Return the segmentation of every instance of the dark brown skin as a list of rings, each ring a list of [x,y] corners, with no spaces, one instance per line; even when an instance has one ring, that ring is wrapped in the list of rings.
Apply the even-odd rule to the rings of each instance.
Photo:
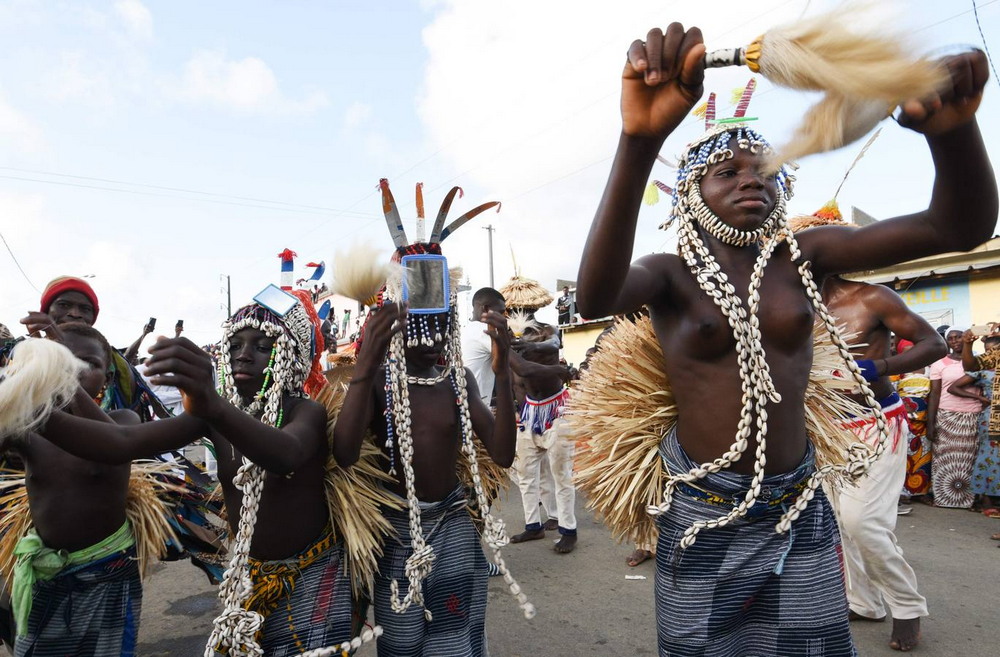
[[[664,34],[656,28],[630,46],[622,84],[622,135],[606,189],[593,222],[577,278],[577,308],[587,318],[628,312],[647,304],[655,331],[668,363],[667,372],[679,408],[678,435],[682,446],[696,462],[710,461],[726,451],[733,440],[741,413],[741,393],[733,335],[723,315],[697,285],[687,267],[676,255],[650,254],[630,264],[639,207],[652,165],[666,137],[686,118],[703,93],[703,45],[700,30],[673,23]],[[946,251],[967,250],[989,239],[997,213],[997,187],[974,117],[989,72],[984,54],[973,52],[945,59],[953,85],[933,98],[906,101],[899,122],[927,137],[937,174],[928,210],[860,228],[822,227],[803,233],[798,242],[818,282],[836,274],[878,267]],[[811,359],[813,311],[785,245],[778,247],[764,275],[759,315],[764,347],[781,403],[769,405],[767,473],[789,472],[802,460],[806,447],[803,401]],[[760,173],[754,156],[737,148],[733,159],[711,166],[702,181],[706,203],[722,220],[745,231],[760,226],[775,204],[774,181]],[[745,297],[757,248],[734,248],[702,236],[741,297]],[[731,466],[735,472],[751,473],[753,459],[746,458]]]
[[[558,351],[554,356],[544,352],[535,360],[539,353],[535,351],[529,351],[527,356],[523,356],[516,351],[512,351],[510,356],[511,368],[516,376],[518,383],[529,397],[536,400],[545,399],[559,392],[570,379],[570,369],[558,362]]]
[[[967,373],[949,386],[948,392],[953,395],[973,399],[982,403],[984,407],[989,405],[991,400],[984,395],[982,389],[976,385],[976,380]]]
[[[569,369],[559,363],[559,340],[555,327],[549,324],[537,322],[537,326],[529,326],[521,336],[512,341],[511,365],[514,375],[515,394],[519,408],[523,403],[525,395],[537,400],[544,399],[558,392],[569,379]],[[534,320],[534,312],[530,312],[529,316]]]
[[[381,364],[387,352],[391,337],[405,327],[406,308],[391,303],[378,310],[368,322],[352,380],[334,431],[334,455],[341,467],[348,467],[358,460],[363,438],[369,429],[375,434],[377,443],[385,450],[386,435],[385,369]],[[414,485],[418,499],[428,502],[444,499],[457,485],[456,465],[461,445],[461,433],[458,411],[450,381],[446,379],[433,386],[409,385],[412,425]],[[514,458],[516,426],[509,361],[510,340],[505,317],[490,310],[479,319],[488,325],[493,347],[493,369],[496,376],[496,419],[482,401],[473,375],[467,369],[466,380],[470,416],[474,431],[494,461],[503,467],[510,467]],[[425,378],[435,378],[442,370],[436,365],[443,346],[406,348],[405,355],[408,374]],[[396,482],[388,487],[401,496],[405,496],[404,475],[399,459],[399,442],[396,436],[394,443]]]
[[[880,378],[871,384],[877,399],[884,399],[894,391],[888,375],[900,374],[919,370],[943,357],[948,352],[945,342],[929,323],[919,315],[909,310],[897,293],[883,286],[845,280],[839,277],[831,277],[826,280],[822,289],[824,303],[836,319],[838,326],[843,326],[848,334],[857,334],[850,341],[864,345],[853,351],[855,358],[873,360]],[[890,334],[912,341],[914,346],[901,354],[892,355]],[[863,399],[859,394],[856,399],[863,404]]]
[[[967,330],[962,337],[962,343],[961,356],[964,369],[971,372],[982,370],[983,366],[978,357],[973,354],[972,347],[973,343],[981,336],[976,335],[973,331]],[[987,336],[983,337],[983,343],[986,351],[991,351],[996,348],[1000,347],[1000,335],[996,335],[995,328],[993,333]]]
[[[153,327],[148,323],[144,325],[141,335],[127,348],[123,354],[123,358],[132,365],[136,365],[138,361],[138,354],[141,344],[146,337],[153,332]],[[179,337],[179,332],[178,334],[174,337]]]
[[[59,325],[78,322],[93,326],[96,319],[94,307],[84,294],[73,290],[60,295],[53,300],[46,312],[30,311],[20,321],[32,337],[41,337],[43,333],[46,337],[60,342],[64,342],[64,335]],[[132,345],[122,357],[127,363],[134,364],[135,354],[142,340],[148,333],[148,325],[139,340]],[[155,415],[161,419],[171,417],[171,413],[165,409],[159,399],[153,396],[151,403]]]
[[[60,412],[49,420],[44,433],[69,451],[107,463],[122,463],[180,447],[208,435],[216,448],[220,478],[232,529],[236,529],[243,495],[231,483],[244,455],[267,471],[250,555],[261,560],[285,559],[297,553],[321,535],[329,519],[323,482],[327,455],[326,410],[314,401],[285,396],[282,428],[269,427],[221,398],[215,391],[210,357],[187,338],[161,339],[151,347],[147,370],[153,383],[177,386],[183,393],[185,413],[179,417],[111,431],[96,428],[95,424]],[[238,391],[246,404],[261,387],[273,340],[255,329],[245,329],[234,336],[229,349]]]
[[[125,521],[125,507],[130,469],[129,464],[109,465],[73,456],[36,432],[23,441],[12,443],[8,446],[20,455],[26,471],[26,484],[32,520],[42,540],[48,547],[75,551],[94,545],[117,531]],[[64,343],[79,358],[89,365],[80,375],[81,386],[69,409],[95,419],[98,427],[109,427],[113,421],[126,425],[138,424],[140,418],[131,411],[113,411],[110,416],[103,413],[92,401],[104,384],[109,360],[100,341],[74,334],[66,334]]]

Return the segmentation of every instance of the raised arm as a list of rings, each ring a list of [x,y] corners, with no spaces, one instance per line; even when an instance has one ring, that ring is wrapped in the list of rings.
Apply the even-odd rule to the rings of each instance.
[[[279,428],[269,426],[241,410],[219,396],[214,387],[212,360],[202,349],[186,338],[161,339],[150,348],[151,357],[147,362],[147,371],[152,384],[176,386],[182,393],[185,414],[203,420],[216,432],[230,442],[246,457],[269,472],[283,475],[292,473],[314,456],[325,444],[326,413],[321,405],[307,400],[293,404],[286,411],[283,425]]]
[[[375,410],[374,393],[384,382],[382,366],[392,335],[402,330],[405,325],[406,313],[405,307],[389,302],[374,313],[366,326],[364,339],[358,355],[352,378],[334,429],[333,454],[338,464],[344,468],[351,466],[359,459],[363,439],[372,422]]]
[[[654,161],[665,139],[686,117],[702,94],[704,47],[700,30],[696,27],[686,31],[680,23],[672,23],[664,34],[658,28],[650,31],[645,42],[637,40],[631,44],[622,77],[622,132],[610,175],[585,245],[577,280],[577,309],[583,317],[592,318],[633,311],[662,293],[666,285],[666,277],[658,264],[663,256],[646,256],[630,266],[640,202]]]
[[[62,341],[62,333],[51,317],[46,313],[35,311],[29,311],[26,317],[21,319],[20,323],[24,325],[30,336],[35,337],[42,337],[42,333],[51,340]]]
[[[162,452],[178,449],[208,434],[208,426],[199,418],[187,414],[165,420],[127,426],[116,424],[84,394],[82,399],[78,393],[71,405],[74,415],[63,410],[53,413],[38,433],[51,442],[75,456],[100,463],[121,464],[140,458],[151,458]]]
[[[972,347],[977,337],[971,330],[966,330],[963,335],[962,354],[962,364],[965,371],[970,372],[980,371],[982,368],[978,358],[973,354]]]
[[[858,229],[842,227],[822,227],[801,233],[799,241],[805,258],[812,261],[818,276],[872,269],[944,252],[969,250],[989,239],[996,224],[998,208],[996,180],[975,117],[989,73],[987,60],[982,52],[975,51],[943,59],[950,74],[950,84],[936,97],[919,101],[909,101],[903,105],[899,124],[925,135],[935,167],[935,180],[929,207],[923,212],[881,221]]]
[[[881,323],[893,333],[914,343],[913,347],[902,353],[892,355],[884,359],[881,365],[876,361],[876,366],[882,376],[900,374],[917,371],[944,357],[948,353],[945,341],[923,317],[910,310],[900,296],[891,290],[882,286],[871,286],[871,292],[864,301],[866,307],[877,312]]]
[[[976,356],[972,353],[972,345],[978,337],[971,330],[967,330],[963,336],[962,363],[964,368],[967,372],[984,370],[989,369],[997,369],[1000,365],[1000,347],[995,346],[986,350],[983,354]],[[995,333],[991,333],[990,337],[994,337]]]
[[[482,441],[494,462],[503,467],[510,467],[514,461],[516,437],[516,416],[511,379],[510,359],[516,356],[510,348],[510,334],[504,317],[493,310],[483,316],[483,321],[488,325],[487,334],[491,337],[492,349],[492,367],[495,375],[496,407],[495,417],[482,401],[473,376],[466,370],[470,416],[475,433]]]
[[[142,342],[153,330],[153,329],[148,322],[144,326],[141,335],[126,350],[123,354],[124,359],[131,365],[136,365],[138,353]]]
[[[509,357],[511,370],[520,377],[553,376],[559,376],[564,382],[569,380],[569,371],[567,367],[561,364],[542,364],[527,360],[520,354],[512,350]]]

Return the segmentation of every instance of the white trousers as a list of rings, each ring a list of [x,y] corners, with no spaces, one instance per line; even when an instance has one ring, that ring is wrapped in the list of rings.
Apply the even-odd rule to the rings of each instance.
[[[893,618],[899,620],[919,618],[928,615],[926,599],[918,593],[915,573],[906,561],[894,535],[897,519],[898,498],[905,478],[908,435],[905,417],[890,418],[890,434],[904,432],[893,451],[891,439],[887,449],[855,486],[845,485],[836,495],[831,495],[841,531],[847,576],[847,590],[850,609],[860,615],[870,618],[885,617],[887,606]],[[854,430],[862,440],[871,429],[871,425]]]
[[[540,435],[525,429],[519,430],[517,437],[515,470],[517,474],[517,481],[521,494],[526,526],[541,523],[539,503],[545,504],[543,493],[541,464],[546,461],[550,469],[554,486],[555,516],[547,507],[546,514],[557,519],[560,528],[573,531],[577,526],[575,514],[575,488],[572,480],[575,443],[558,436],[559,427],[563,420],[558,417],[547,431]]]
[[[540,460],[540,474],[539,478],[540,500],[540,505],[545,515],[546,519],[553,519],[557,518],[557,511],[555,494],[554,490],[555,486],[549,460],[546,458]],[[509,477],[514,484],[520,491],[520,475],[518,465],[519,461],[516,461],[513,467],[508,470]]]

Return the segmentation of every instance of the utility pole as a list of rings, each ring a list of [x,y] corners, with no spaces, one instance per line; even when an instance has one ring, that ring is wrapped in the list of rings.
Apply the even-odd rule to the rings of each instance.
[[[491,288],[495,288],[494,281],[493,247],[493,233],[495,230],[494,225],[490,224],[482,228],[488,231],[489,264],[489,283]]]
[[[226,315],[227,319],[232,316],[231,305],[231,293],[230,276],[224,274],[220,276],[220,281],[224,279],[225,281],[225,289],[219,291],[224,291],[226,294]]]

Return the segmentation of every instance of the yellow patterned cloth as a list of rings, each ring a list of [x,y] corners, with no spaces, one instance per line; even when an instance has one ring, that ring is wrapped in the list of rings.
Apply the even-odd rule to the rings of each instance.
[[[261,561],[253,558],[249,558],[249,572],[253,585],[253,590],[245,604],[245,609],[262,614],[265,618],[276,609],[280,601],[291,594],[295,589],[296,581],[303,570],[314,563],[334,546],[334,537],[332,532],[326,531],[322,537],[304,550],[290,559],[278,561]]]
[[[991,400],[988,428],[989,437],[994,440],[1000,438],[1000,395],[996,394],[997,388],[994,388],[994,393]],[[1000,346],[989,350],[977,358],[977,363],[980,370],[991,369],[995,371],[1000,367]]]

